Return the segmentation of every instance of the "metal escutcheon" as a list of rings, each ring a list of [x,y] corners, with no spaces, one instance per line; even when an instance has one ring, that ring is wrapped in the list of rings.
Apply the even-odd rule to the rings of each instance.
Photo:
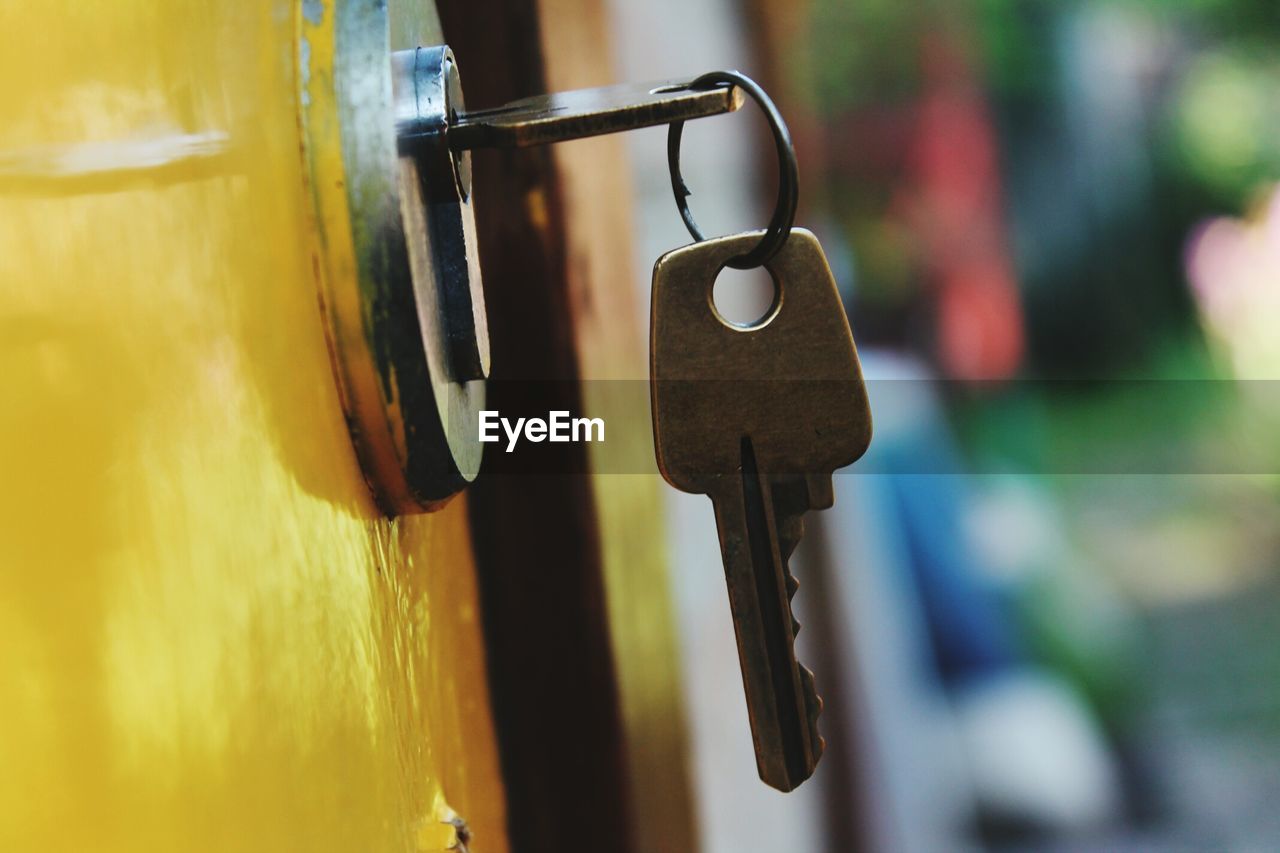
[[[385,4],[337,1],[322,8],[328,19],[307,20],[302,33],[301,104],[309,182],[318,222],[317,269],[325,324],[345,414],[361,466],[379,507],[390,516],[438,509],[476,477],[482,454],[476,428],[489,368],[489,345],[470,192],[469,153],[451,154],[446,136],[451,116],[462,110],[461,83],[452,52],[445,46],[394,51]]]

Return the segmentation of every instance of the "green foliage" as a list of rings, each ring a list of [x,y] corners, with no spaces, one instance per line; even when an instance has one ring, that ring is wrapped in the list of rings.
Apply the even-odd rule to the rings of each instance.
[[[821,60],[813,63],[815,78],[812,82],[813,107],[818,114],[832,115],[871,103],[893,102],[907,98],[917,89],[919,80],[918,51],[924,25],[919,4],[894,0],[816,0],[813,6],[808,37],[809,49]]]

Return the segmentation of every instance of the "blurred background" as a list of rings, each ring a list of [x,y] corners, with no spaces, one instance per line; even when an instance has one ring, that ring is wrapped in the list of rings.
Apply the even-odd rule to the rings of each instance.
[[[842,289],[870,387],[877,432],[868,458],[836,478],[837,507],[811,516],[798,558],[801,659],[817,671],[828,751],[813,780],[786,796],[757,782],[713,526],[707,500],[668,491],[672,574],[678,595],[702,845],[707,850],[1280,850],[1280,612],[1277,430],[1280,333],[1280,6],[1259,0],[957,0],[612,1],[618,78],[643,80],[738,67],[773,93],[794,134],[803,182],[798,223],[818,233]],[[687,127],[683,161],[695,212],[708,234],[762,227],[777,184],[763,119],[750,107]],[[646,318],[650,267],[658,254],[688,242],[667,184],[664,129],[629,134],[638,224],[637,307]],[[716,290],[745,317],[768,296],[768,283],[744,274]]]

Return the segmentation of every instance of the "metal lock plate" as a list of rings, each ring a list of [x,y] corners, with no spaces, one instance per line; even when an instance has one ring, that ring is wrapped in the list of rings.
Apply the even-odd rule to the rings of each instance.
[[[301,0],[299,94],[308,178],[318,221],[316,268],[334,368],[347,420],[364,473],[380,506],[391,515],[436,509],[476,477],[482,454],[477,427],[491,360],[471,198],[470,148],[524,147],[721,114],[738,108],[743,96],[735,86],[698,86],[690,80],[622,85],[537,96],[492,109],[465,113],[458,64],[442,40],[432,5],[416,0]]]
[[[461,109],[461,85],[449,48],[415,48],[441,42],[438,22],[415,2],[370,3],[353,0],[304,0],[299,52],[300,101],[308,176],[320,237],[315,251],[323,314],[342,403],[362,468],[381,509],[393,515],[437,509],[475,478],[480,466],[477,419],[484,402],[489,349],[470,195],[469,154],[451,155],[445,134],[451,115]]]

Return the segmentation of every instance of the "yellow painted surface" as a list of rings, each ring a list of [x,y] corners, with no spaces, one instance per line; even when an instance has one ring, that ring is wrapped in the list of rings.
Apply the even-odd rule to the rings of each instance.
[[[0,424],[0,851],[434,850],[449,845],[453,833],[438,822],[455,811],[472,826],[475,851],[503,851],[504,806],[492,733],[464,505],[458,500],[442,513],[389,522],[377,515],[360,475],[341,413],[318,312],[310,217],[297,124],[294,40],[298,10],[288,0],[46,0],[0,3]]]

